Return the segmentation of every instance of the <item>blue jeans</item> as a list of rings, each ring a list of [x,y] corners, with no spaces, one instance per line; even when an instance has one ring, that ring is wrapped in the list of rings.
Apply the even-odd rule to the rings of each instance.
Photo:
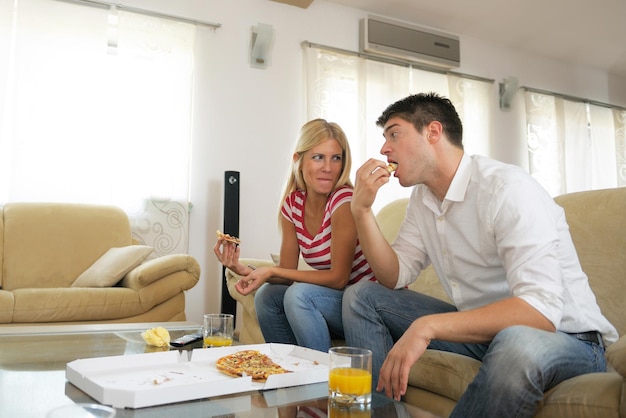
[[[582,374],[607,371],[603,348],[593,343],[581,341],[562,332],[553,333],[523,326],[512,326],[499,332],[489,344],[464,344],[433,340],[428,348],[457,353],[483,361],[478,374],[457,403],[450,417],[532,417],[545,391],[565,380]],[[391,290],[375,282],[360,282],[345,291],[343,305],[344,333],[348,345],[367,348],[373,351],[373,384],[376,388],[380,368],[388,352],[414,320],[424,315],[457,311],[454,306],[443,301],[407,289]]]
[[[343,338],[342,307],[342,301],[343,291],[317,285],[305,283],[295,283],[289,286],[285,285],[266,283],[258,289],[255,295],[255,307],[261,330],[266,342],[294,344],[325,352],[329,350],[332,338]]]

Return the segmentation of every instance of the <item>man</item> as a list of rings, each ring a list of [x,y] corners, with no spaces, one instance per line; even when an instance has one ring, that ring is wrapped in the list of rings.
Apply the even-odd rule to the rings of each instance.
[[[389,106],[377,121],[385,139],[381,152],[390,161],[398,164],[394,175],[404,187],[414,186],[405,218],[397,238],[391,247],[385,240],[376,223],[371,207],[379,188],[388,182],[390,176],[384,162],[371,159],[358,170],[351,209],[355,219],[361,246],[378,282],[360,283],[346,290],[343,300],[343,319],[347,344],[371,349],[374,353],[373,370],[376,389],[398,400],[406,392],[409,370],[427,348],[453,352],[483,361],[479,372],[457,404],[451,417],[477,417],[532,416],[545,391],[566,379],[585,373],[605,371],[604,347],[617,339],[617,331],[602,315],[579,263],[563,211],[537,182],[519,168],[479,156],[470,156],[464,153],[462,141],[462,124],[450,100],[434,94],[411,95]],[[431,262],[452,304],[405,289]]]

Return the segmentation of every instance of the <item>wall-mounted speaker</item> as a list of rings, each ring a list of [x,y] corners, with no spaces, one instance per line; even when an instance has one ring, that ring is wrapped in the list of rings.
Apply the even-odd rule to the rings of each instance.
[[[252,26],[249,59],[252,67],[263,69],[270,65],[271,54],[274,38],[274,30],[271,25],[259,23],[258,25]]]
[[[239,232],[240,195],[240,173],[237,171],[225,171],[224,182],[224,215],[223,232],[232,236],[239,237]],[[221,313],[230,313],[236,316],[236,301],[229,295],[226,283],[225,267],[222,267],[223,284],[222,288],[221,309]]]
[[[510,110],[513,98],[518,89],[518,82],[517,78],[513,77],[505,77],[499,85],[500,109],[505,110]]]

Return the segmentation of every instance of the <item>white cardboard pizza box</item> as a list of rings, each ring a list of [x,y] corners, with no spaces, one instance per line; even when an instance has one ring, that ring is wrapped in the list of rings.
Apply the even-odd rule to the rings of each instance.
[[[100,403],[118,408],[139,408],[257,390],[266,390],[328,381],[328,354],[306,348],[291,345],[271,343],[193,350],[189,360],[187,351],[172,351],[83,359],[70,362],[66,367],[66,379]],[[216,360],[225,355],[248,349],[258,350],[267,355],[291,373],[270,376],[265,383],[252,382],[250,377],[233,378],[218,371],[215,366]]]

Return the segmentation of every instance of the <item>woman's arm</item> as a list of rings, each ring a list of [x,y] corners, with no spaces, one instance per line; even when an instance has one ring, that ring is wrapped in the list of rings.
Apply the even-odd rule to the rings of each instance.
[[[281,217],[281,226],[282,236],[279,267],[289,269],[297,269],[300,253],[299,245],[297,238],[295,225],[290,221],[284,217]]]
[[[262,267],[255,270],[240,280],[241,284],[237,289],[243,294],[248,294],[257,289],[265,282],[278,283],[303,282],[316,284],[336,289],[343,289],[349,281],[357,240],[356,229],[350,208],[350,204],[348,201],[336,209],[331,218],[332,233],[331,238],[331,268],[327,270],[297,270],[299,251],[295,229],[292,223],[287,220],[283,220],[283,240],[281,246],[280,265],[273,267]]]

